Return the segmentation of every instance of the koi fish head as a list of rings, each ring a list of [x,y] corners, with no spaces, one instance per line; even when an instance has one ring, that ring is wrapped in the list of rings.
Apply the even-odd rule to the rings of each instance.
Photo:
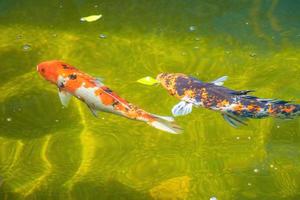
[[[160,73],[156,78],[159,83],[166,89],[168,90],[171,95],[174,95],[178,97],[182,96],[181,91],[185,90],[185,88],[190,80],[190,79],[187,75],[180,73]]]
[[[54,84],[57,84],[60,76],[65,76],[71,73],[75,68],[66,63],[59,61],[53,60],[55,61],[46,61],[41,63],[37,65],[37,71],[48,81]]]
[[[170,73],[161,73],[157,75],[156,79],[164,88],[169,89],[171,86],[171,80],[174,80],[175,76],[174,78],[174,74]]]
[[[179,73],[160,73],[162,74],[158,74],[158,76],[156,78],[157,81],[160,82],[161,85],[165,88],[169,90],[173,90],[175,88],[176,84],[181,77],[184,78],[188,77],[187,76],[183,74]]]

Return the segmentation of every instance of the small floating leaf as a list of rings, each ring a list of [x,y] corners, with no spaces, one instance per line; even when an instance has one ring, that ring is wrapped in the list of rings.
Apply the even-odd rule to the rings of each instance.
[[[136,81],[142,84],[149,85],[153,85],[160,82],[157,81],[157,80],[149,76],[142,78]]]
[[[91,22],[99,20],[102,16],[101,14],[99,15],[93,15],[85,17],[82,17],[80,20],[80,21],[85,22],[86,21],[87,22]]]

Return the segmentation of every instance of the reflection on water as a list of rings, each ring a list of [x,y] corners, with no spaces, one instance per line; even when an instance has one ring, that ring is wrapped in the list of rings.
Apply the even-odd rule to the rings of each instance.
[[[115,2],[111,1],[37,1],[33,0],[23,1],[0,1],[0,59],[0,199],[173,199],[296,199],[300,196],[299,189],[300,149],[299,120],[283,121],[272,119],[252,120],[246,128],[234,129],[225,123],[220,114],[203,109],[195,109],[191,115],[177,118],[178,123],[186,130],[182,135],[170,135],[137,122],[102,112],[97,120],[83,104],[74,98],[68,108],[62,108],[55,88],[40,78],[35,70],[38,63],[45,60],[62,59],[90,74],[104,78],[104,82],[125,98],[150,112],[167,115],[178,101],[161,88],[140,85],[134,81],[142,77],[154,76],[162,72],[181,72],[195,76],[204,81],[210,81],[223,75],[231,77],[225,85],[234,89],[254,89],[257,96],[293,100],[299,103],[300,95],[299,81],[300,73],[299,47],[300,41],[299,33],[300,5],[291,0],[219,1],[139,1],[135,0]],[[80,17],[102,13],[102,18],[96,22],[80,23]]]

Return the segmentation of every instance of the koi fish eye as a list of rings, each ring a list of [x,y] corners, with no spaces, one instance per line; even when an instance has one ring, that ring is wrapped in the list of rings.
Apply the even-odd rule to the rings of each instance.
[[[45,73],[45,69],[43,68],[41,68],[41,72],[44,73]]]

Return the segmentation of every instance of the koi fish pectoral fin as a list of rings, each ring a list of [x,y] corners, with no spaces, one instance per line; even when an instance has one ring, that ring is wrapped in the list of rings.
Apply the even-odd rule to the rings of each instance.
[[[192,112],[192,110],[193,104],[185,101],[181,101],[172,108],[172,114],[175,116],[179,116],[186,115]]]
[[[228,78],[228,76],[223,76],[211,82],[212,83],[215,85],[220,86],[222,86],[224,83]]]
[[[242,125],[248,126],[246,125],[248,124],[244,121],[248,120],[246,118],[242,118],[238,116],[234,116],[229,114],[223,113],[222,115],[226,122],[227,122],[232,126],[235,128],[237,128]]]
[[[59,93],[59,97],[61,102],[64,107],[67,107],[72,96],[70,93],[62,90],[59,90],[58,95]]]
[[[93,107],[88,105],[88,107],[92,113],[95,117],[98,117],[98,111],[94,108]]]

